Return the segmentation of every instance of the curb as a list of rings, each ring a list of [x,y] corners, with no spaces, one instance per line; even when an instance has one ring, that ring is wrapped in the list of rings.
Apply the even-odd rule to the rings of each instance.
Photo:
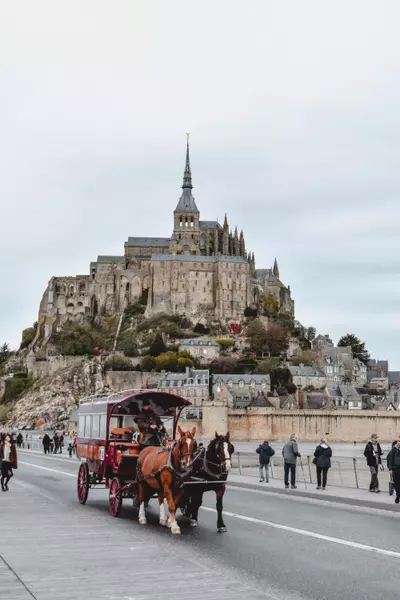
[[[335,496],[324,493],[322,497],[321,494],[299,490],[292,490],[260,487],[256,484],[252,484],[229,481],[228,478],[227,485],[228,489],[230,486],[240,488],[244,490],[249,489],[255,490],[265,494],[284,495],[290,497],[294,496],[313,499],[323,502],[328,502],[340,504],[345,504],[351,506],[356,506],[387,511],[396,513],[400,513],[400,506],[388,504],[380,502],[374,502],[352,498]]]

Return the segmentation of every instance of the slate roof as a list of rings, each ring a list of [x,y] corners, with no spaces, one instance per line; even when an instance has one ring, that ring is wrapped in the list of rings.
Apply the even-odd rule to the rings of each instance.
[[[212,229],[221,228],[221,225],[217,222],[219,221],[199,221],[200,228],[203,229]]]
[[[307,409],[319,409],[324,408],[328,405],[328,400],[326,395],[321,393],[322,394],[308,394],[307,397],[306,401]]]
[[[388,374],[389,382],[391,385],[400,382],[400,371],[388,371]]]
[[[159,387],[178,387],[186,385],[188,378],[196,379],[196,377],[200,377],[202,379],[202,383],[204,386],[204,378],[209,379],[209,370],[205,369],[190,369],[188,373],[166,373],[162,378],[159,383]]]
[[[250,407],[261,407],[274,408],[274,404],[270,402],[270,400],[265,395],[261,393],[256,396],[253,397],[248,405]]]
[[[240,380],[243,380],[245,385],[249,385],[252,380],[254,380],[256,384],[261,384],[264,380],[266,383],[270,383],[270,375],[268,374],[214,374],[214,380],[216,383],[220,377],[225,384],[231,379],[233,384],[239,383]]]
[[[292,376],[315,377],[325,377],[325,373],[318,367],[302,366],[288,366],[289,369]]]
[[[176,208],[175,212],[179,213],[180,212],[195,213],[199,213],[195,200],[189,187],[184,187],[182,193]]]
[[[180,340],[180,345],[195,346],[217,346],[218,348],[219,344],[214,340],[210,340],[200,339],[195,338],[193,339],[186,339]]]
[[[209,256],[193,255],[189,255],[157,254],[152,254],[151,259],[156,261],[199,262],[207,263],[228,262],[248,265],[248,263],[243,257],[235,256]]]
[[[129,237],[125,245],[129,246],[146,247],[168,247],[170,242],[170,238],[142,237]]]
[[[97,257],[97,263],[101,263],[105,264],[117,262],[122,263],[126,262],[125,261],[125,257],[123,256],[113,256],[101,255]]]

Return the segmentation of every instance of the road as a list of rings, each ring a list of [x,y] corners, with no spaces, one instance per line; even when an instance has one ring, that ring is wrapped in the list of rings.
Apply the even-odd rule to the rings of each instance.
[[[119,520],[109,516],[106,490],[91,492],[86,506],[82,507],[76,501],[76,483],[77,461],[20,452],[20,467],[12,483],[16,494],[19,489],[28,490],[30,498],[47,502],[49,511],[53,506],[68,518],[72,515],[77,538],[67,543],[62,528],[57,542],[58,528],[54,523],[54,547],[52,551],[52,570],[64,569],[68,554],[65,544],[73,544],[75,562],[68,566],[72,578],[75,567],[82,586],[89,585],[85,580],[86,569],[81,569],[97,545],[108,547],[108,541],[124,532],[136,546],[136,557],[141,554],[140,548],[152,543],[159,558],[175,555],[178,586],[187,586],[186,598],[229,598],[235,600],[242,594],[253,600],[272,598],[276,600],[354,600],[383,598],[390,600],[398,597],[400,578],[398,566],[400,557],[400,514],[366,508],[337,505],[322,501],[230,487],[225,497],[227,534],[217,534],[213,493],[207,496],[200,514],[200,527],[192,530],[182,517],[182,535],[176,538],[158,525],[156,505],[149,509],[149,523],[147,527],[139,526],[135,509],[127,502]],[[213,583],[207,582],[207,589],[215,585],[214,596],[200,591],[199,585],[193,582],[211,574]],[[120,556],[104,552],[101,567],[111,569],[114,562],[120,561]],[[201,570],[191,578],[186,576],[182,567],[187,559]],[[158,598],[160,592],[154,589],[154,593],[119,597],[132,600]],[[129,573],[125,574],[134,588],[135,576],[139,576],[133,559]],[[4,522],[0,499],[0,555],[5,550],[1,535]],[[23,539],[24,533],[15,522],[15,534]],[[160,582],[155,566],[154,583]],[[24,559],[29,563],[32,558],[28,552]],[[47,595],[36,595],[37,600],[45,599]],[[96,534],[100,526],[103,538]],[[92,535],[87,526],[93,523]],[[112,595],[96,596],[111,599]],[[17,562],[20,566],[23,572],[23,562]],[[196,588],[200,596],[193,594]]]

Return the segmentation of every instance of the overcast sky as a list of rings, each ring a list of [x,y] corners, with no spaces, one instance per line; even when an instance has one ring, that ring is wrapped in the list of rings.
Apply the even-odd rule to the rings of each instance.
[[[18,347],[21,331],[36,319],[41,296],[51,276],[84,274],[98,254],[123,254],[123,245],[128,236],[169,236],[173,228],[172,213],[179,197],[184,164],[185,132],[191,131],[191,154],[194,194],[203,220],[228,217],[229,223],[243,229],[248,248],[255,252],[257,267],[270,267],[277,256],[282,280],[291,286],[299,321],[337,339],[344,333],[353,332],[365,341],[373,357],[390,360],[390,369],[400,369],[399,257],[400,67],[400,2],[357,0],[311,1],[231,0],[119,0],[1,1],[0,6],[0,338]]]

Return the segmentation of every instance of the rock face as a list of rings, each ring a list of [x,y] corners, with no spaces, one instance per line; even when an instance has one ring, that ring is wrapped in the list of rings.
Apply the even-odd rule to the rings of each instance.
[[[129,389],[157,388],[161,373],[150,372],[124,371],[104,371],[103,365],[97,359],[86,359],[81,356],[81,360],[35,380],[33,387],[17,402],[9,418],[9,427],[34,426],[59,427],[67,424],[71,410],[77,405],[81,399],[94,394],[103,393],[111,393]],[[63,365],[66,361],[60,360],[58,364]]]
[[[50,427],[67,422],[72,408],[81,398],[104,390],[104,381],[101,364],[93,360],[88,360],[78,365],[74,365],[60,370],[55,374],[37,380],[30,391],[17,402],[11,414],[9,421],[11,426],[39,425],[44,423]]]

